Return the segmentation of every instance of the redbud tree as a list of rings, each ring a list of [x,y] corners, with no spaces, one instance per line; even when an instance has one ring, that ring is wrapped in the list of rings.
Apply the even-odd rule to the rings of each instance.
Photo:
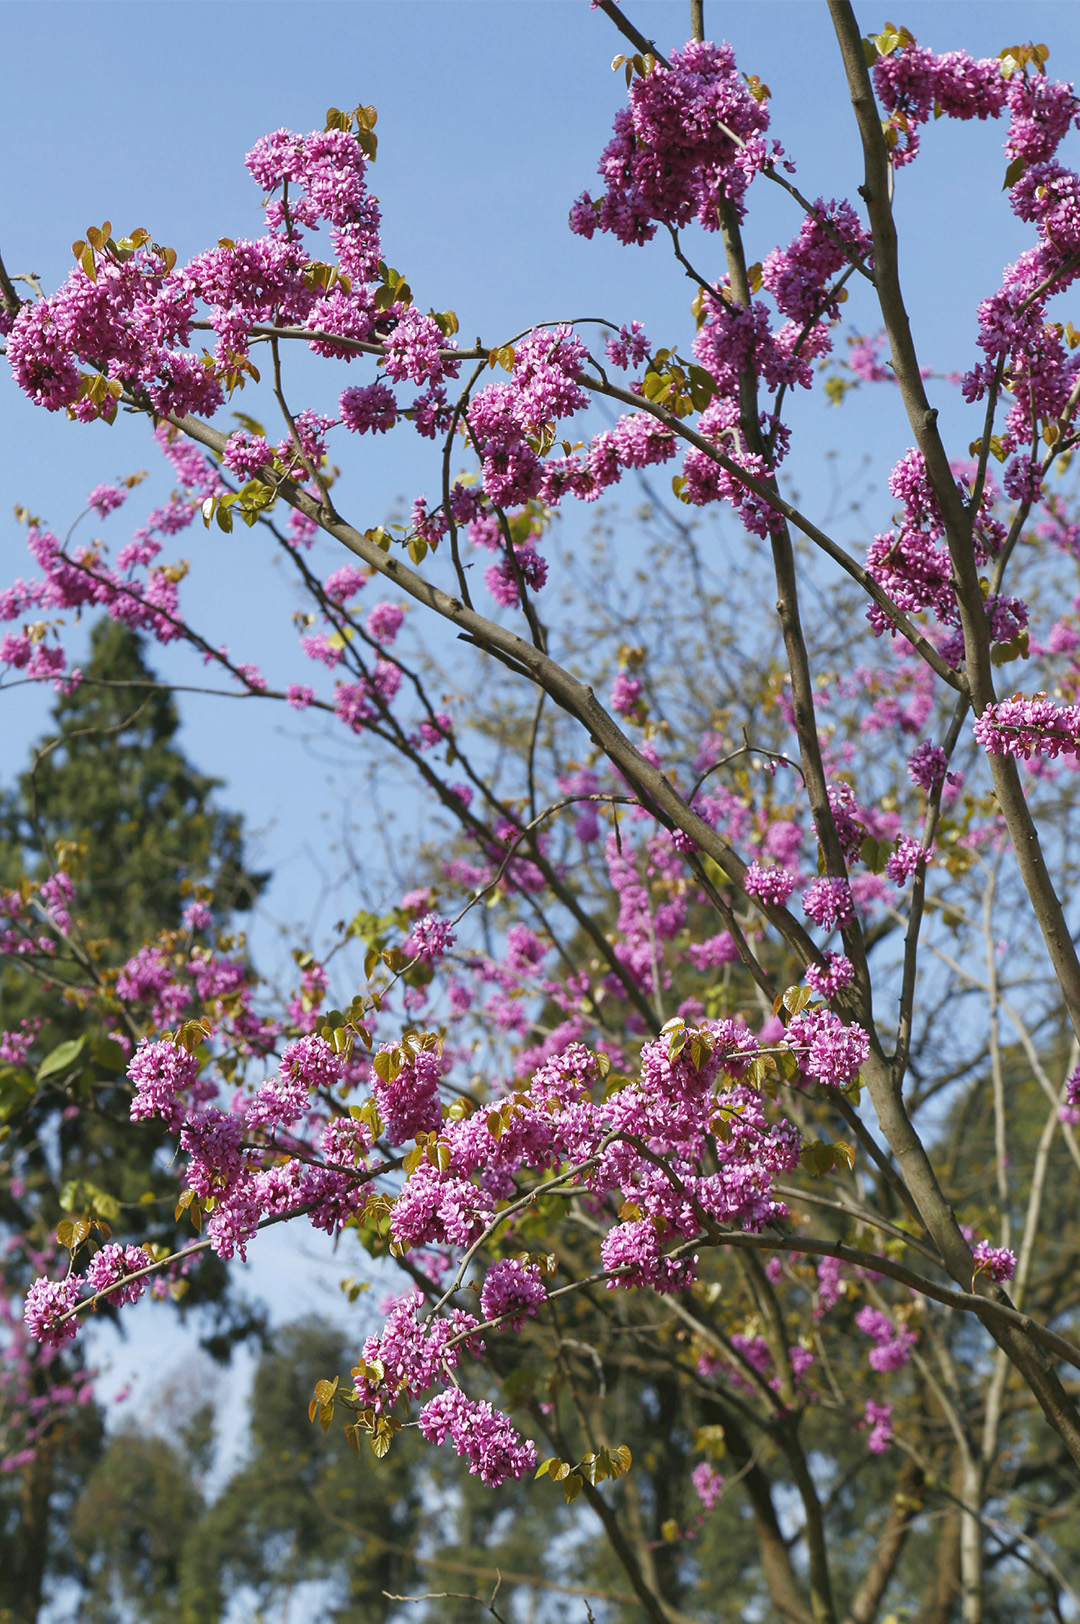
[[[140,413],[177,479],[174,494],[116,549],[25,515],[34,571],[0,593],[11,680],[79,684],[64,629],[90,608],[196,654],[225,690],[318,715],[409,773],[442,822],[417,884],[383,913],[359,910],[319,952],[298,949],[299,986],[277,1006],[215,923],[213,895],[194,895],[184,927],[111,964],[80,930],[77,867],[57,850],[51,874],[3,896],[0,950],[105,1020],[111,1049],[46,1051],[41,1033],[6,1033],[7,1168],[19,1170],[21,1113],[39,1089],[125,1088],[131,1120],[160,1122],[176,1147],[176,1216],[197,1238],[136,1245],[112,1234],[93,1191],[54,1230],[71,1263],[34,1281],[22,1317],[47,1363],[88,1320],[178,1283],[205,1253],[244,1259],[262,1227],[305,1219],[333,1237],[348,1231],[403,1278],[350,1369],[317,1384],[310,1416],[381,1460],[406,1426],[496,1490],[532,1477],[596,1514],[637,1616],[687,1617],[697,1537],[713,1516],[753,1522],[752,1587],[694,1602],[701,1616],[870,1621],[898,1597],[940,1619],[1001,1617],[1010,1585],[1059,1609],[1072,1592],[1052,1509],[1073,1493],[1080,1454],[1073,1256],[1080,1111],[1080,970],[1070,912],[1080,751],[1080,630],[1068,583],[1080,546],[1067,480],[1080,400],[1080,356],[1065,297],[1080,273],[1080,179],[1060,157],[1079,105],[1036,44],[981,60],[923,45],[892,24],[865,39],[849,3],[829,1],[865,177],[852,199],[820,196],[770,132],[769,87],[691,12],[691,41],[666,55],[607,0],[627,96],[569,229],[672,253],[672,342],[657,345],[607,286],[603,321],[556,321],[466,344],[453,312],[426,309],[388,257],[369,173],[376,156],[376,109],[330,110],[324,130],[264,134],[245,161],[265,200],[262,235],[222,239],[184,265],[147,230],[88,229],[65,284],[27,299],[4,271],[2,330],[14,384],[36,405],[86,424]],[[946,444],[904,304],[894,207],[931,121],[972,120],[1004,130],[1005,199],[1029,244],[973,312],[968,371],[951,379],[971,428]],[[797,504],[786,478],[794,405],[809,391],[827,407],[854,388],[895,391],[908,423],[887,482],[893,522],[853,549]],[[161,558],[168,539],[199,522],[289,565],[304,596],[297,679],[281,688],[200,631],[198,582]],[[560,569],[554,520],[625,482],[670,490],[668,540],[645,542],[640,577]],[[334,459],[362,473],[368,438],[415,432],[431,444],[431,476],[403,524],[363,512]],[[670,1394],[686,1482],[668,1482],[643,1422],[615,1400],[644,1386]],[[333,372],[335,415],[297,400],[289,360],[302,346]],[[791,237],[750,253],[755,198],[783,191]],[[236,392],[265,383],[279,423],[223,427]],[[126,500],[125,486],[99,485],[87,505],[103,521]],[[723,575],[699,524],[726,514]],[[850,292],[870,317],[836,343]]]

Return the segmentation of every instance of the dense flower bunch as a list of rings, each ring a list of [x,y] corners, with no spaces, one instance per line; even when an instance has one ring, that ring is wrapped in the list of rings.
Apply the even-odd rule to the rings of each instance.
[[[1029,699],[1019,695],[996,704],[988,705],[972,725],[975,736],[988,753],[1028,759],[1034,756],[1055,757],[1064,754],[1076,755],[1080,750],[1080,706],[1062,705],[1040,693]]]
[[[630,85],[630,106],[616,115],[614,136],[601,157],[599,171],[607,189],[596,203],[586,191],[574,206],[570,227],[588,237],[596,230],[614,233],[625,244],[648,242],[655,233],[657,222],[680,227],[695,219],[712,232],[718,228],[718,204],[729,199],[740,207],[749,182],[774,156],[763,138],[769,124],[768,111],[737,71],[732,47],[693,43],[672,54],[670,66],[657,64]]]
[[[995,1247],[983,1239],[977,1243],[973,1251],[977,1272],[984,1273],[997,1283],[1002,1284],[1012,1279],[1015,1273],[1017,1262],[1016,1254],[1006,1247]]]
[[[3,1356],[0,1360],[0,1474],[13,1474],[30,1463],[52,1430],[71,1426],[72,1414],[91,1403],[93,1396],[93,1373],[77,1365],[70,1366],[58,1356],[60,1344],[49,1339],[46,1312],[40,1327],[43,1335],[38,1337],[38,1326],[28,1319],[23,1305],[21,1317],[16,1314],[17,1303],[7,1288],[0,1295],[0,1344]],[[52,1259],[32,1250],[19,1261],[39,1270]],[[18,1245],[10,1247],[6,1263],[12,1263]]]
[[[908,1325],[894,1321],[888,1314],[867,1304],[856,1314],[856,1323],[860,1331],[870,1338],[873,1344],[868,1356],[871,1368],[880,1373],[895,1371],[907,1364],[917,1341],[917,1335]]]
[[[748,1029],[728,1019],[691,1027],[678,1019],[641,1051],[640,1076],[611,1092],[603,1088],[607,1058],[571,1041],[492,1109],[465,1115],[446,1110],[439,1092],[442,1064],[435,1043],[382,1044],[359,1074],[325,1038],[313,1033],[284,1046],[276,1075],[220,1108],[217,1089],[199,1084],[203,1062],[183,1043],[171,1038],[141,1045],[129,1061],[133,1120],[155,1114],[175,1133],[186,1156],[186,1199],[203,1203],[207,1244],[222,1258],[242,1257],[261,1223],[300,1213],[330,1233],[366,1222],[369,1212],[389,1211],[389,1236],[398,1250],[448,1258],[506,1227],[496,1210],[524,1181],[573,1178],[598,1211],[618,1209],[599,1250],[612,1287],[684,1291],[696,1277],[695,1245],[709,1241],[721,1224],[754,1231],[783,1217],[787,1208],[772,1192],[773,1180],[798,1165],[801,1136],[788,1120],[770,1121],[758,1090],[747,1081],[761,1048]],[[378,1416],[449,1380],[463,1344],[482,1350],[470,1333],[477,1320],[460,1310],[421,1319],[422,1296],[410,1295],[395,1305],[382,1332],[365,1343],[355,1391],[356,1404]],[[151,1257],[139,1248],[105,1245],[83,1275],[38,1279],[26,1299],[25,1325],[45,1347],[59,1346],[76,1335],[78,1306],[89,1292],[116,1306],[139,1300]],[[426,1403],[420,1429],[440,1443],[447,1436],[487,1483],[500,1481],[534,1458],[505,1418],[451,1390]],[[844,1087],[853,1080],[868,1051],[866,1035],[822,1006],[804,1008],[781,1040],[805,1083]],[[483,1319],[516,1327],[543,1307],[547,1295],[538,1267],[527,1259],[509,1257],[490,1266],[480,1288]],[[389,1205],[365,1187],[391,1164],[375,1153],[416,1139],[403,1182]],[[343,1118],[336,1102],[366,1076],[371,1100]]]

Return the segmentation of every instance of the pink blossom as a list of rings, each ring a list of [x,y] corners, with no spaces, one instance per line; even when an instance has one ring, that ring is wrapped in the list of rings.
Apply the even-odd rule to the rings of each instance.
[[[244,431],[236,431],[227,439],[222,455],[223,463],[241,479],[248,480],[255,478],[259,470],[273,462],[273,451],[264,438]]]
[[[738,962],[738,950],[734,939],[729,932],[724,931],[700,943],[691,943],[687,948],[687,958],[697,969],[704,970],[719,967],[726,963]]]
[[[980,1240],[973,1249],[973,1255],[976,1265],[975,1273],[984,1273],[999,1284],[1009,1281],[1014,1277],[1017,1261],[1015,1253],[1004,1247],[995,1247],[985,1240]]]
[[[706,1512],[710,1511],[723,1499],[724,1489],[724,1477],[707,1462],[703,1461],[696,1466],[690,1476],[696,1492]]]
[[[852,922],[854,915],[854,906],[850,888],[847,881],[839,877],[822,876],[813,882],[803,894],[802,902],[805,913],[819,927],[830,930],[838,925],[842,928]]]
[[[944,781],[947,769],[947,759],[944,749],[925,739],[916,749],[908,760],[907,769],[908,775],[912,782],[929,794],[936,785]]]
[[[422,1435],[431,1442],[441,1445],[449,1437],[455,1452],[468,1462],[470,1472],[492,1487],[500,1486],[508,1477],[520,1478],[535,1470],[537,1461],[536,1449],[531,1441],[523,1440],[507,1418],[486,1402],[471,1401],[458,1389],[449,1389],[429,1401],[420,1412],[419,1425]]]
[[[135,1303],[143,1296],[146,1286],[146,1278],[130,1281],[123,1285],[117,1284],[126,1276],[146,1269],[154,1261],[149,1251],[139,1246],[112,1243],[103,1247],[93,1258],[85,1276],[85,1282],[93,1293],[107,1292],[105,1300],[111,1307]]]
[[[840,1260],[832,1257],[823,1257],[818,1262],[816,1271],[818,1280],[817,1293],[817,1304],[814,1311],[814,1319],[819,1319],[829,1312],[842,1294],[841,1266]]]
[[[439,353],[443,350],[456,348],[456,342],[445,338],[436,322],[410,305],[401,314],[393,331],[386,341],[384,362],[388,376],[398,383],[410,379],[418,384],[437,383],[445,378],[457,376],[461,364],[448,359],[444,361]]]
[[[331,1165],[347,1168],[355,1168],[362,1164],[372,1146],[372,1136],[367,1124],[348,1116],[332,1118],[323,1129],[320,1146],[323,1157]]]
[[[613,680],[610,703],[613,710],[626,717],[632,717],[639,707],[644,684],[639,679],[620,671]]]
[[[507,1316],[505,1324],[512,1330],[521,1330],[526,1315],[535,1316],[539,1307],[547,1299],[537,1266],[514,1259],[507,1259],[494,1264],[487,1272],[481,1292],[481,1310],[484,1321]]]
[[[601,1260],[606,1271],[624,1271],[607,1282],[608,1288],[648,1287],[662,1294],[687,1290],[696,1272],[693,1260],[686,1258],[675,1262],[664,1256],[656,1226],[647,1218],[619,1224],[609,1230],[601,1246]]]
[[[122,487],[99,484],[91,491],[86,499],[86,505],[97,513],[99,517],[103,518],[120,507],[126,499],[128,491]]]
[[[930,860],[930,855],[914,837],[899,835],[895,847],[886,864],[886,874],[898,888],[903,888],[921,871]]]
[[[629,326],[621,326],[617,335],[607,339],[605,346],[606,353],[612,364],[624,370],[638,366],[648,357],[651,347],[640,322],[632,320]]]
[[[842,954],[830,951],[825,951],[826,967],[823,969],[813,962],[807,964],[805,972],[806,981],[813,991],[823,998],[830,999],[840,990],[851,984],[854,973],[852,962]]]
[[[681,227],[696,217],[707,231],[717,229],[718,203],[731,198],[741,218],[747,184],[770,159],[762,136],[769,123],[766,105],[755,100],[738,74],[731,46],[693,43],[672,53],[669,66],[659,65],[646,77],[632,80],[629,106],[616,113],[613,136],[601,157],[599,171],[608,189],[596,202],[585,192],[571,211],[571,230],[588,237],[596,230],[613,233],[623,244],[642,243],[654,236],[657,221]]]
[[[974,736],[989,754],[1010,755],[1027,760],[1036,755],[1052,758],[1064,752],[1076,754],[1080,749],[1080,706],[1058,704],[1042,692],[1029,699],[1019,695],[996,704],[988,704],[973,725]]]
[[[880,1404],[868,1399],[865,1405],[865,1426],[870,1428],[866,1444],[872,1454],[883,1454],[890,1446],[893,1433],[891,1403]]]
[[[414,1054],[408,1053],[395,1077],[385,1082],[374,1070],[371,1079],[372,1094],[385,1127],[386,1136],[390,1144],[402,1144],[419,1133],[431,1131],[441,1126],[442,1114],[438,1088],[442,1068],[437,1049],[429,1048]],[[378,1052],[394,1053],[396,1046],[385,1042]]]
[[[200,932],[205,930],[211,925],[213,916],[209,907],[205,902],[195,901],[188,905],[183,912],[183,922],[186,928],[193,932]]]
[[[433,963],[438,962],[455,942],[456,938],[449,922],[430,912],[417,920],[403,946],[406,957]]]
[[[1067,1078],[1064,1087],[1064,1099],[1058,1110],[1059,1120],[1071,1126],[1080,1125],[1080,1065]]]
[[[73,1317],[60,1324],[64,1315],[70,1313],[78,1301],[80,1294],[80,1279],[76,1276],[70,1275],[62,1281],[41,1277],[34,1281],[26,1295],[23,1313],[23,1321],[29,1334],[45,1349],[57,1349],[77,1335],[79,1322]]]
[[[342,419],[347,429],[354,433],[384,433],[393,428],[397,418],[397,402],[392,390],[384,383],[377,382],[366,386],[355,386],[347,389],[340,395],[339,408]]]
[[[131,1120],[137,1120],[159,1116],[174,1133],[183,1121],[185,1105],[178,1095],[196,1080],[200,1067],[198,1059],[180,1045],[165,1041],[152,1042],[142,1039],[127,1068],[127,1075],[135,1085],[135,1093],[130,1106]]]
[[[846,1026],[834,1012],[825,1008],[804,1010],[792,1018],[786,1029],[788,1041],[798,1054],[800,1067],[806,1077],[825,1086],[844,1088],[854,1081],[869,1055],[869,1036],[855,1023]]]
[[[901,1368],[907,1364],[917,1340],[917,1335],[905,1323],[897,1324],[886,1314],[866,1304],[856,1315],[855,1322],[858,1328],[875,1343],[869,1354],[869,1363],[874,1370],[883,1373]]]
[[[367,615],[366,622],[367,631],[374,641],[386,645],[393,643],[404,620],[404,610],[401,605],[385,601],[374,605]]]
[[[747,894],[758,898],[767,905],[781,907],[786,904],[796,885],[796,877],[782,868],[765,866],[755,861],[749,865],[743,878],[743,887]]]

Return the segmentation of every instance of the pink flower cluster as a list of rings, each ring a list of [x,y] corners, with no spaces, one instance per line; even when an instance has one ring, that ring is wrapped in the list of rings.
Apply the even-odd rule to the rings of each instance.
[[[408,958],[418,958],[426,962],[435,963],[445,956],[456,939],[450,923],[434,913],[429,912],[415,922],[408,937],[403,945],[403,951]]]
[[[92,1260],[83,1280],[93,1293],[106,1293],[105,1300],[111,1307],[136,1303],[146,1290],[147,1279],[126,1279],[126,1277],[148,1268],[154,1260],[149,1251],[139,1246],[110,1243],[99,1250]]]
[[[539,1308],[546,1300],[546,1293],[537,1266],[518,1259],[507,1259],[494,1264],[487,1272],[481,1292],[481,1310],[484,1321],[506,1317],[506,1325],[512,1330],[522,1329],[526,1315],[535,1316]]]
[[[850,886],[846,880],[838,877],[821,876],[812,883],[803,894],[802,903],[806,915],[819,927],[830,930],[838,926],[842,929],[851,923],[854,917],[854,906]]]
[[[1080,1065],[1066,1078],[1063,1101],[1058,1110],[1059,1120],[1071,1126],[1080,1125]]]
[[[767,905],[784,907],[795,888],[797,881],[796,876],[779,867],[765,866],[755,861],[749,865],[743,879],[743,887],[747,895],[758,898]]]
[[[1034,756],[1053,757],[1080,752],[1080,705],[1060,705],[1041,692],[1028,699],[1019,694],[999,703],[987,705],[973,725],[974,736],[989,754],[1008,755],[1027,760]]]
[[[610,698],[611,707],[617,713],[628,718],[634,716],[640,706],[643,685],[640,679],[630,676],[627,672],[619,671],[613,681]]]
[[[869,1055],[869,1038],[860,1026],[854,1023],[845,1026],[838,1016],[827,1008],[807,1008],[791,1019],[786,1030],[787,1041],[799,1056],[800,1068],[807,1079],[829,1087],[845,1088],[853,1082]]]
[[[499,1486],[509,1478],[519,1479],[535,1470],[538,1456],[533,1442],[523,1439],[507,1418],[486,1402],[469,1400],[459,1389],[452,1388],[435,1396],[421,1410],[419,1420],[420,1432],[430,1442],[440,1446],[449,1438],[456,1453],[468,1463],[470,1472],[491,1487]]]
[[[29,1334],[46,1350],[59,1348],[77,1336],[78,1324],[74,1317],[65,1319],[74,1309],[80,1297],[80,1278],[70,1274],[63,1281],[40,1277],[33,1282],[26,1296],[23,1313],[24,1323]]]
[[[850,960],[842,954],[830,951],[825,951],[826,968],[823,969],[813,962],[807,964],[805,972],[805,980],[812,990],[821,998],[830,999],[852,982],[854,971]]]
[[[908,1363],[918,1335],[905,1324],[896,1324],[890,1316],[866,1304],[856,1315],[856,1325],[874,1344],[869,1353],[869,1361],[871,1368],[880,1373],[895,1371]]]
[[[919,149],[919,128],[938,109],[947,116],[963,120],[997,118],[1005,103],[1007,87],[998,58],[973,60],[965,51],[955,51],[938,56],[912,42],[875,61],[872,71],[875,90],[896,140],[892,153],[893,162],[899,167],[915,159]]]
[[[724,1489],[724,1477],[706,1461],[698,1463],[690,1475],[695,1490],[706,1512],[710,1511],[723,1499]]]
[[[613,233],[623,244],[644,243],[655,234],[657,222],[681,227],[696,218],[707,230],[716,230],[718,205],[730,198],[742,215],[744,194],[753,177],[771,158],[762,135],[770,123],[766,106],[754,98],[736,68],[732,47],[693,43],[672,53],[669,66],[656,65],[648,75],[632,80],[629,106],[616,115],[613,135],[600,160],[599,171],[607,190],[596,203],[586,191],[571,210],[571,230],[590,238],[596,230]]]
[[[1006,1247],[995,1247],[985,1240],[980,1240],[973,1249],[973,1255],[976,1265],[976,1273],[984,1273],[998,1284],[1002,1284],[1013,1279],[1017,1262],[1016,1254]]]
[[[892,1406],[888,1403],[881,1404],[868,1399],[865,1405],[865,1425],[868,1429],[867,1446],[872,1454],[882,1454],[890,1447],[893,1435]]]
[[[383,1081],[373,1069],[371,1079],[372,1096],[382,1119],[389,1144],[396,1145],[405,1143],[419,1133],[432,1131],[440,1126],[442,1115],[438,1087],[442,1072],[442,1061],[437,1050],[433,1048],[408,1055],[393,1081]],[[380,1052],[395,1053],[398,1046],[389,1043],[382,1045]]]
[[[903,888],[921,871],[930,860],[930,854],[917,839],[901,834],[897,839],[895,847],[886,864],[886,874],[898,888]]]
[[[463,1333],[467,1333],[478,1323],[474,1317],[456,1309],[450,1316],[419,1317],[425,1301],[421,1292],[411,1292],[390,1301],[381,1333],[366,1338],[358,1367],[353,1371],[356,1397],[361,1404],[381,1414],[390,1410],[396,1402],[409,1399],[428,1390],[458,1366],[462,1345],[468,1345],[477,1356],[484,1344],[465,1335],[464,1341],[455,1340]]]
[[[130,1116],[133,1121],[158,1117],[174,1132],[179,1129],[185,1115],[185,1104],[180,1096],[198,1077],[200,1067],[198,1059],[178,1044],[167,1041],[150,1042],[143,1039],[128,1065],[128,1076],[135,1086],[135,1093],[131,1101]]]

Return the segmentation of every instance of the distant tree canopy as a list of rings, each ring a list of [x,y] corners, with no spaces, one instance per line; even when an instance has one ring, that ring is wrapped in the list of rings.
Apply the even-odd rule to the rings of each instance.
[[[269,876],[249,872],[244,864],[242,818],[215,805],[213,796],[222,783],[196,769],[176,742],[181,723],[175,699],[146,665],[142,638],[115,620],[103,618],[94,625],[83,682],[58,698],[53,714],[56,728],[38,743],[31,764],[0,797],[0,885],[13,886],[23,875],[40,873],[63,841],[76,848],[81,877],[80,920],[89,937],[107,939],[113,952],[130,952],[162,930],[179,927],[187,887],[199,881],[212,887],[221,917],[249,908]]]
[[[176,741],[181,721],[174,698],[160,687],[145,660],[141,638],[118,622],[104,618],[93,627],[83,681],[54,705],[54,728],[35,746],[29,766],[0,792],[0,887],[17,888],[23,879],[42,880],[64,861],[80,876],[79,903],[68,946],[86,967],[125,961],[142,943],[181,928],[184,905],[198,885],[213,890],[215,914],[223,924],[254,901],[268,876],[247,871],[241,818],[216,805],[218,781],[195,769]],[[6,1299],[24,1289],[63,1214],[90,1188],[102,1219],[133,1224],[148,1238],[173,1240],[172,1208],[167,1199],[139,1206],[148,1188],[164,1193],[168,1182],[153,1160],[164,1137],[158,1124],[128,1125],[126,1080],[104,1087],[96,1075],[109,1053],[107,1027],[99,1017],[90,1030],[81,1004],[67,994],[74,962],[63,950],[41,974],[29,974],[17,957],[0,960],[0,1028],[35,1034],[21,1062],[0,1063],[0,1120],[8,1119],[0,1152],[18,1159],[19,1176],[0,1183],[0,1291]],[[44,1365],[32,1357],[14,1323],[5,1352],[7,1380],[0,1383],[0,1455],[18,1459],[27,1426],[37,1455],[0,1475],[0,1616],[31,1624],[40,1607],[45,1581],[68,1573],[71,1554],[63,1532],[74,1499],[102,1444],[101,1419],[94,1404],[51,1418],[50,1393],[84,1385],[81,1359]],[[249,1310],[225,1294],[226,1272],[219,1268],[199,1279],[189,1301],[212,1307],[204,1328],[215,1351],[226,1354],[231,1340],[258,1327]],[[75,1069],[55,1074],[23,1109],[36,1066],[66,1043],[78,1047]]]

